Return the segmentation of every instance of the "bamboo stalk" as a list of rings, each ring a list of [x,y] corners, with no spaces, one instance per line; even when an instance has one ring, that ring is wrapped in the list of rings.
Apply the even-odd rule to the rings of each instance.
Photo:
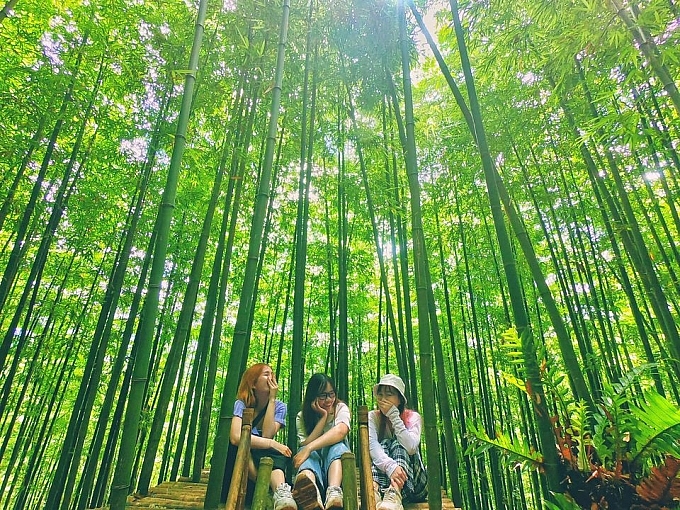
[[[243,507],[245,492],[245,486],[247,483],[247,473],[251,439],[251,425],[253,417],[253,408],[247,408],[243,411],[241,434],[231,481],[230,489],[226,500],[225,510],[241,510]]]
[[[355,458],[354,454],[350,452],[346,452],[341,455],[342,471],[342,481],[344,497],[344,510],[358,510],[357,495],[357,480]]]
[[[368,410],[367,406],[363,405],[358,409],[359,421],[359,427],[360,461],[361,471],[360,482],[361,510],[375,510],[376,503],[375,498],[375,494],[373,490],[373,483],[369,445],[368,418]]]
[[[257,480],[256,480],[251,510],[265,510],[267,506],[267,499],[270,480],[273,467],[273,459],[270,457],[263,457],[260,462],[258,469]]]

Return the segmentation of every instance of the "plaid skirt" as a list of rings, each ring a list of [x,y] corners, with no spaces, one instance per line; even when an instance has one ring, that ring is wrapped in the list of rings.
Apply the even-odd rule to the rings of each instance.
[[[407,475],[407,480],[401,492],[403,502],[421,502],[427,500],[427,474],[421,458],[419,452],[412,455],[408,454],[403,446],[394,438],[387,438],[380,443],[385,453],[402,467],[405,471]],[[381,494],[390,486],[391,480],[387,474],[378,470],[374,464],[372,464],[372,472],[373,480],[379,485]]]

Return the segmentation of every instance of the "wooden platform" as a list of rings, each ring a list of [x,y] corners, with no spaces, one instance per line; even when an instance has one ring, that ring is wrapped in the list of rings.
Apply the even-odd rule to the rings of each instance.
[[[150,490],[148,495],[144,496],[131,495],[128,499],[127,508],[141,510],[179,510],[202,509],[207,485],[207,478],[198,483],[183,480],[172,482],[164,482]],[[405,505],[405,510],[429,510],[428,502],[422,503],[411,503]],[[442,491],[442,510],[457,510],[444,491]],[[96,510],[108,510],[107,506]]]
[[[209,476],[209,470],[202,470],[200,482],[194,483],[185,479],[181,479],[175,482],[164,482],[149,490],[149,494],[142,496],[134,494],[128,497],[126,508],[144,510],[148,509],[179,510],[202,509]],[[362,478],[365,487],[373,487],[373,482],[371,476],[370,461],[368,423],[368,410],[366,406],[359,406],[359,438],[362,463],[365,469],[361,476],[362,465],[354,465],[354,455],[346,452],[342,457],[343,467],[347,461],[350,466],[356,467],[357,479],[357,490],[361,492]],[[250,449],[251,427],[253,409],[245,409],[242,421],[241,440],[238,451]],[[445,492],[442,489],[442,510],[457,510]],[[428,502],[413,504],[406,504],[404,510],[429,510]],[[240,471],[236,471],[237,474],[245,471],[246,453],[244,457],[236,456],[244,463]],[[352,476],[348,474],[349,480],[345,480],[346,485],[352,482]],[[360,495],[357,494],[359,505],[360,509]],[[104,508],[94,510],[108,510],[108,506]],[[368,499],[373,499],[371,494]]]

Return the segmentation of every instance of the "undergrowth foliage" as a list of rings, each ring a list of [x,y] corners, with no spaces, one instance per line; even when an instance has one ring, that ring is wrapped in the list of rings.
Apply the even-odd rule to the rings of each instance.
[[[680,499],[680,409],[653,389],[642,390],[643,375],[655,366],[648,364],[637,367],[621,377],[616,383],[604,385],[602,395],[595,409],[589,409],[584,401],[575,401],[556,360],[551,359],[545,349],[541,348],[538,354],[542,364],[542,380],[547,398],[552,399],[548,406],[555,414],[551,417],[556,445],[562,465],[564,494],[553,494],[553,502],[545,502],[546,507],[552,510],[582,508],[653,509],[678,508]],[[498,432],[496,438],[490,438],[479,424],[469,423],[468,427],[472,440],[466,454],[477,456],[493,448],[502,453],[513,468],[543,470],[543,455],[528,446],[525,439]],[[502,334],[503,356],[507,368],[515,373],[503,372],[503,377],[510,385],[518,388],[531,397],[531,387],[522,376],[523,358],[521,348],[521,340],[513,328]]]

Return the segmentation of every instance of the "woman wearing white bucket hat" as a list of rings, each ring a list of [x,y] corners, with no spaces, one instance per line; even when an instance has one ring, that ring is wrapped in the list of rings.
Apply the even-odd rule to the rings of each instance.
[[[405,384],[399,376],[386,373],[372,389],[377,402],[378,410],[371,411],[368,416],[369,434],[369,447],[372,464],[372,471],[377,505],[375,510],[403,510],[402,501],[411,502],[424,501],[427,497],[427,474],[420,457],[419,450],[422,421],[419,413],[406,408]]]

